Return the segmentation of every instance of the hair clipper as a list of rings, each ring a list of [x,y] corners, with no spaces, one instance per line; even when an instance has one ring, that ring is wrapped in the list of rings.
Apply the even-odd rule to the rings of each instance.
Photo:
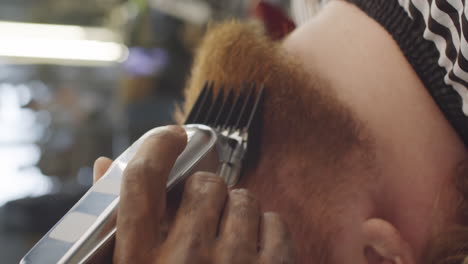
[[[167,192],[196,171],[206,171],[217,173],[231,187],[236,184],[240,176],[243,159],[247,150],[247,144],[250,126],[257,112],[263,96],[263,86],[258,91],[253,83],[249,90],[243,89],[237,96],[232,88],[226,94],[221,88],[214,99],[214,83],[206,83],[187,118],[184,127],[187,133],[188,139],[187,146],[177,159],[168,177]],[[97,253],[114,239],[116,228],[116,213],[119,202],[119,196],[123,172],[143,141],[158,129],[154,128],[144,135],[133,144],[114,161],[103,177],[92,186],[89,190],[69,211],[20,261],[24,264],[44,264],[59,263],[63,264],[80,263],[89,263]]]

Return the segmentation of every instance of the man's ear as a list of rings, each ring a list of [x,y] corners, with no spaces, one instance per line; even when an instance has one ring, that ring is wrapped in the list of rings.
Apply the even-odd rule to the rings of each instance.
[[[398,230],[389,222],[378,218],[373,218],[365,221],[362,226],[364,237],[364,256],[367,261],[367,264],[415,264],[414,255],[413,250],[407,241],[405,241]]]

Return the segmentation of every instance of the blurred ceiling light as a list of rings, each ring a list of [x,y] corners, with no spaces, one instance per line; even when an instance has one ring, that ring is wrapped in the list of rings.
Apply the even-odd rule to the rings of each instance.
[[[7,63],[47,63],[58,64],[89,65],[110,64],[124,61],[128,55],[128,50],[121,42],[117,34],[105,28],[98,28],[75,26],[43,24],[20,23],[12,22],[0,21],[0,58]]]
[[[211,9],[209,5],[205,2],[196,0],[150,0],[149,2],[152,7],[157,9],[168,14],[190,23],[196,24],[203,25],[208,22],[211,17]]]

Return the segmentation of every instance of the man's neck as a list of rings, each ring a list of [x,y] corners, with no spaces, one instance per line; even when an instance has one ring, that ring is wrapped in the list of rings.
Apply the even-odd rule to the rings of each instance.
[[[450,184],[456,165],[467,156],[464,146],[419,79],[390,35],[379,25],[356,7],[343,1],[332,1],[314,18],[291,34],[285,41],[283,47],[303,64],[307,71],[317,73],[329,83],[338,99],[352,110],[373,137],[377,165],[384,174],[378,188],[372,193],[375,207],[393,208],[393,211],[375,212],[377,214],[385,214],[405,235],[418,252],[422,250],[428,237],[434,222],[414,220],[416,215],[433,215],[435,199],[439,196],[445,187],[454,189]]]

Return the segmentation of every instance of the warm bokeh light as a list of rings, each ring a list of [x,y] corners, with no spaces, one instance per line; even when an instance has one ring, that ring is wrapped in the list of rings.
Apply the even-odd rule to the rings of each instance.
[[[23,23],[5,22],[0,22],[0,55],[10,63],[12,62],[74,64],[74,65],[91,64],[107,64],[121,62],[126,59],[128,52],[127,48],[118,42],[119,40],[112,31],[102,28],[91,28],[76,26]]]

